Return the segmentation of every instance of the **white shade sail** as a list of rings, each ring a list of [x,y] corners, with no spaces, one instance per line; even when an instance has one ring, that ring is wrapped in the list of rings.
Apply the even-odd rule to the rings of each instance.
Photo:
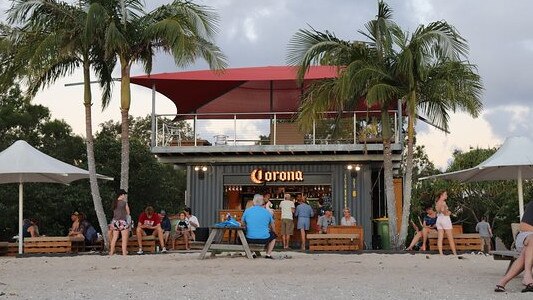
[[[76,180],[89,178],[89,171],[70,165],[45,154],[34,148],[23,140],[19,140],[9,147],[0,153],[0,184],[11,183],[19,183],[19,254],[22,254],[23,245],[22,240],[23,234],[22,230],[23,210],[23,183],[30,182],[42,182],[67,184]],[[113,178],[97,174],[97,179],[113,180]]]
[[[75,180],[84,179],[89,177],[88,171],[63,162],[45,154],[34,148],[25,141],[19,140],[9,147],[0,153],[0,183],[40,182],[47,182],[67,184]],[[101,175],[96,175],[100,179],[112,180],[112,178]]]
[[[421,178],[421,180],[433,178],[456,180],[462,182],[493,181],[491,180],[517,180],[519,201],[520,217],[523,213],[523,202],[522,179],[533,179],[533,141],[526,137],[508,137],[496,153],[475,167],[468,169]]]

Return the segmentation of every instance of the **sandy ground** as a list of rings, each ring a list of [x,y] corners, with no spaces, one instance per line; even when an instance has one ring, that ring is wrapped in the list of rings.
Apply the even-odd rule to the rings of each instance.
[[[199,253],[177,253],[123,257],[119,256],[83,255],[68,257],[28,257],[22,258],[0,257],[0,299],[211,299],[267,299],[271,298],[316,299],[430,299],[533,299],[533,293],[521,293],[521,277],[512,281],[507,286],[508,293],[493,293],[494,285],[506,269],[507,261],[495,261],[489,256],[465,254],[461,260],[456,257],[418,254],[309,254],[294,252],[278,252],[274,255],[280,259],[286,253],[293,256],[289,259],[268,260],[263,258],[249,260],[240,256],[219,255],[215,258],[198,260]]]

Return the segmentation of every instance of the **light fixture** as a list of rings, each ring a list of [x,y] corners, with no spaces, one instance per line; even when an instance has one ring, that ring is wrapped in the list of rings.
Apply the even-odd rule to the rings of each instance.
[[[201,169],[204,173],[205,172],[207,171],[207,166],[202,166]]]
[[[195,166],[194,169],[195,171],[199,171],[200,170],[200,166]]]
[[[358,164],[348,164],[346,167],[347,170],[349,171],[352,178],[356,178],[357,176],[357,171],[358,173],[361,169],[360,165]]]

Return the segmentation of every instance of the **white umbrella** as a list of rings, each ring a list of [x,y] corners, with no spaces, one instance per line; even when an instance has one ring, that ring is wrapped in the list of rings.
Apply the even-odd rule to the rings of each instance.
[[[34,148],[23,140],[19,140],[9,147],[0,153],[0,184],[5,183],[19,183],[19,254],[22,254],[23,236],[22,228],[23,214],[23,183],[28,182],[44,182],[68,184],[76,180],[89,178],[89,172],[85,170],[63,162],[45,154]],[[114,180],[112,178],[97,174],[98,179]]]
[[[477,166],[469,169],[447,173],[421,178],[422,179],[437,178],[455,180],[462,182],[493,181],[491,180],[517,180],[518,190],[520,218],[524,213],[522,179],[533,179],[533,141],[526,137],[508,137],[498,151]]]

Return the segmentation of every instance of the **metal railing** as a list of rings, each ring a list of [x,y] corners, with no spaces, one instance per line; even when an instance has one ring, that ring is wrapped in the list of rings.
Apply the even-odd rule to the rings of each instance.
[[[292,112],[250,113],[213,113],[191,114],[160,114],[153,118],[155,125],[154,139],[155,147],[184,146],[204,146],[208,145],[219,146],[260,145],[296,145],[307,144],[311,145],[326,144],[352,144],[377,143],[382,141],[381,115],[380,111],[345,111],[340,114],[336,112],[324,112],[319,120],[313,120],[312,129],[303,132],[294,121],[296,113]],[[395,133],[400,132],[403,122],[397,110],[390,110],[389,114],[393,135],[392,143],[400,143],[401,136]]]

